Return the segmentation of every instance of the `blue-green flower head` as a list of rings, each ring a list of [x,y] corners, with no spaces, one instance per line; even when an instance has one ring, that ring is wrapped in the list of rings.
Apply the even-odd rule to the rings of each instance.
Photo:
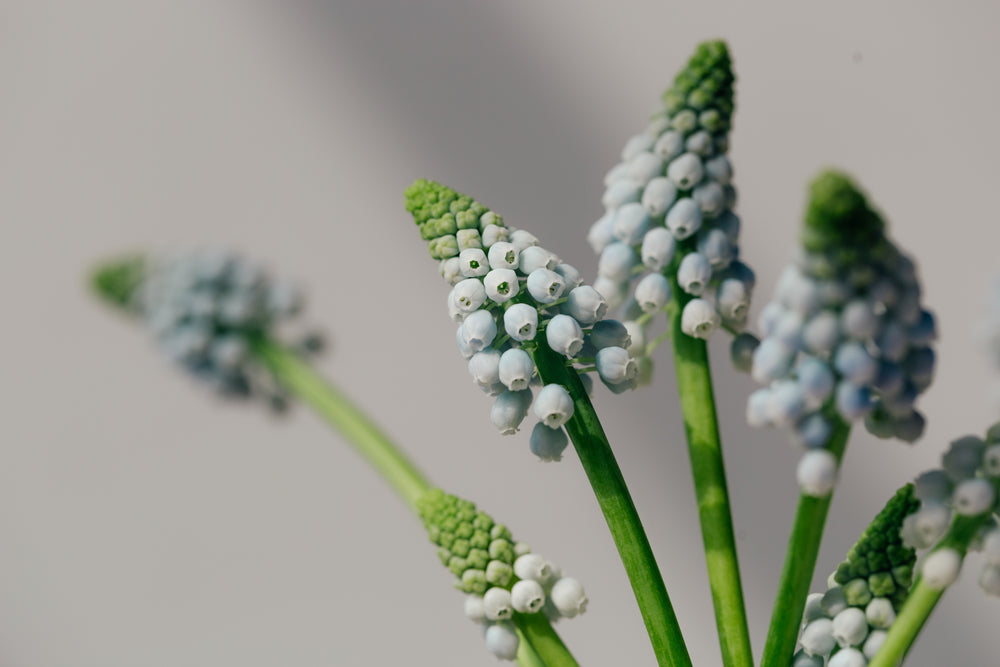
[[[827,170],[812,181],[801,244],[796,260],[781,274],[773,300],[762,309],[758,323],[760,343],[752,353],[751,376],[765,386],[748,401],[748,419],[753,426],[791,426],[799,443],[809,449],[825,448],[837,419],[847,422],[863,421],[868,431],[880,438],[894,437],[911,443],[922,435],[925,422],[914,403],[929,386],[934,375],[936,327],[933,315],[924,306],[915,266],[886,235],[886,224],[857,186],[841,172]],[[739,355],[745,356],[747,344],[742,341]]]
[[[733,211],[737,195],[732,183],[732,167],[727,156],[733,109],[734,77],[728,49],[723,41],[710,41],[699,45],[688,63],[663,96],[663,107],[654,115],[645,131],[629,139],[622,150],[620,162],[607,173],[602,201],[606,212],[591,228],[587,238],[599,257],[596,287],[613,310],[625,305],[625,319],[641,332],[672,307],[681,308],[681,335],[705,339],[721,327],[737,335],[745,328],[754,282],[753,272],[739,260],[739,219]],[[645,348],[631,352],[648,368],[649,362]]]
[[[629,352],[631,341],[627,328],[617,321],[605,319],[607,301],[594,286],[584,285],[578,270],[541,245],[535,235],[505,225],[499,215],[480,203],[439,183],[420,179],[405,191],[406,205],[430,247],[432,257],[440,261],[440,273],[452,287],[447,301],[449,314],[459,324],[455,339],[476,385],[495,399],[490,418],[504,436],[516,433],[529,412],[537,415],[548,431],[533,430],[530,448],[542,461],[558,461],[568,439],[562,425],[573,416],[574,404],[561,384],[542,387],[532,410],[533,388],[538,378],[534,354],[546,348],[565,358],[565,362],[581,372],[595,370],[613,392],[633,388],[638,369]],[[648,301],[665,300],[669,286],[649,284],[643,289]],[[633,249],[622,246],[629,257],[634,254]],[[624,369],[623,374],[611,372],[612,367]],[[600,354],[610,347],[617,351]]]
[[[93,283],[98,293],[108,301],[139,319],[150,329],[166,356],[226,397],[266,399],[277,410],[288,404],[285,392],[253,357],[252,344],[266,337],[277,336],[277,326],[296,317],[303,306],[301,294],[292,286],[272,278],[260,267],[229,252],[204,250],[170,257],[134,256],[107,263],[95,271]],[[311,333],[299,345],[304,352],[317,351],[321,338]]]

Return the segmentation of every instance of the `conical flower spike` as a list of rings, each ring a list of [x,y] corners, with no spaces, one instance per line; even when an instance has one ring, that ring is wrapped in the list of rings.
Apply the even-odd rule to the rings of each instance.
[[[914,495],[914,486],[908,483],[895,494],[868,527],[829,580],[829,587],[825,593],[811,595],[807,603],[800,643],[808,654],[814,657],[825,658],[839,646],[836,656],[851,650],[869,659],[874,655],[907,598],[912,583],[916,552],[902,543],[900,531],[904,521],[916,511],[920,503]]]
[[[514,542],[509,530],[478,509],[474,503],[433,488],[418,501],[418,509],[431,540],[438,548],[438,557],[455,577],[455,587],[468,594],[464,602],[465,614],[473,621],[486,626],[487,648],[497,656],[509,660],[513,660],[517,647],[517,636],[505,634],[504,651],[496,650],[496,642],[491,636],[500,632],[496,627],[509,621],[515,613],[530,614],[542,612],[553,615],[553,621],[560,616],[571,617],[582,611],[587,601],[579,582],[561,576],[560,570],[520,542]],[[577,606],[564,610],[558,604],[560,591],[567,586],[561,582],[570,582],[579,589]],[[557,605],[545,604],[551,598],[557,601]]]
[[[276,335],[278,325],[295,317],[301,309],[302,297],[296,289],[271,278],[259,267],[228,252],[204,251],[170,258],[130,257],[102,265],[94,275],[93,283],[98,293],[112,304],[139,318],[150,329],[166,356],[226,397],[266,399],[275,410],[287,406],[287,396],[277,382],[249,352],[254,342]],[[299,346],[304,352],[317,351],[321,339],[314,334],[305,337]]]
[[[646,131],[629,139],[621,154],[622,162],[612,168],[605,179],[604,216],[592,226],[588,238],[600,260],[596,285],[613,309],[621,305],[630,293],[645,313],[634,326],[642,330],[670,305],[671,283],[678,286],[672,300],[685,312],[684,335],[707,339],[720,324],[733,333],[744,329],[753,285],[753,272],[737,258],[740,221],[732,211],[737,196],[731,183],[732,168],[726,155],[733,108],[733,73],[726,43],[713,40],[699,45],[689,62],[663,96],[663,108],[654,115]]]
[[[595,356],[606,357],[610,332],[615,332],[616,342],[627,343],[628,331],[620,322],[604,319],[608,303],[594,287],[582,284],[576,269],[539,245],[536,237],[524,231],[508,228],[500,217],[472,199],[436,182],[419,180],[405,191],[406,209],[412,213],[433,258],[441,260],[441,275],[453,285],[447,308],[460,324],[456,340],[477,385],[496,398],[491,418],[504,436],[517,432],[533,396],[531,387],[538,377],[531,355],[542,341],[572,364],[592,365]],[[530,449],[543,461],[558,461],[567,436],[559,428],[572,414],[572,403],[561,384],[542,387],[532,411],[550,431],[534,431]],[[617,349],[617,361],[626,374],[616,387],[631,388],[636,366],[624,347]],[[626,258],[619,260],[630,269],[634,251],[625,247]],[[475,246],[453,253],[449,249],[471,243]],[[597,362],[598,371],[608,365]],[[493,359],[497,359],[495,381]]]
[[[899,250],[886,235],[886,225],[855,184],[841,172],[826,171],[811,183],[800,252],[778,281],[774,299],[762,309],[759,322],[761,341],[752,356],[751,375],[767,387],[754,395],[752,412],[754,424],[795,425],[796,439],[809,450],[826,447],[836,420],[848,422],[863,420],[870,433],[882,438],[895,437],[911,443],[922,435],[925,420],[915,408],[917,396],[927,389],[933,376],[935,356],[930,343],[935,339],[933,316],[922,306],[921,291],[913,262]]]

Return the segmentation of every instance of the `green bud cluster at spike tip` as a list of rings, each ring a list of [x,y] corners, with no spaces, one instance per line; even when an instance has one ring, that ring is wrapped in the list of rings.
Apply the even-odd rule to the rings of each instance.
[[[506,526],[497,523],[473,503],[433,488],[418,501],[418,508],[431,541],[438,546],[439,559],[455,577],[455,587],[468,594],[465,601],[465,614],[475,622],[483,625],[487,649],[498,657],[512,661],[516,656],[519,641],[511,623],[515,614],[544,613],[550,621],[574,617],[584,612],[588,601],[581,585],[576,579],[562,576],[561,570],[520,542],[515,542]]]
[[[618,321],[604,318],[607,308],[605,300],[593,287],[584,284],[576,268],[560,260],[556,254],[540,246],[537,238],[524,230],[510,228],[492,210],[434,181],[419,180],[405,191],[406,208],[413,216],[433,258],[439,259],[441,275],[453,286],[448,298],[448,310],[458,324],[457,343],[476,385],[495,399],[490,418],[503,435],[515,434],[530,410],[539,419],[530,436],[530,450],[544,461],[558,461],[569,442],[563,426],[575,410],[566,388],[558,384],[544,385],[534,395],[532,387],[540,382],[532,355],[544,338],[544,344],[573,364],[592,365],[605,385],[616,393],[635,387],[640,367],[629,351],[632,340],[626,327]],[[581,375],[587,386],[591,384],[587,375]]]
[[[922,436],[925,420],[915,407],[916,398],[928,388],[934,376],[936,320],[922,305],[921,290],[913,262],[885,236],[885,224],[850,178],[833,170],[820,174],[811,185],[801,249],[779,280],[773,300],[762,309],[758,323],[761,339],[759,346],[733,355],[749,358],[752,378],[767,386],[749,396],[746,415],[751,426],[792,426],[797,441],[806,449],[798,470],[799,483],[805,494],[820,497],[830,492],[836,479],[836,459],[826,448],[837,419],[849,423],[861,420],[873,435],[912,442]]]

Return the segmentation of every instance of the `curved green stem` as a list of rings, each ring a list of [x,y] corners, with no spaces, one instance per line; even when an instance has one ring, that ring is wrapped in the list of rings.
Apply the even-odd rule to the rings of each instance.
[[[543,382],[561,384],[567,389],[574,402],[574,415],[565,425],[603,513],[630,581],[659,665],[663,666],[690,667],[691,661],[660,572],[621,472],[596,413],[577,373],[566,365],[566,359],[549,348],[543,337],[539,337],[538,346],[533,353],[535,363]]]
[[[786,667],[790,662],[797,639],[802,615],[814,572],[828,512],[833,496],[832,492],[823,498],[800,495],[792,530],[789,541],[761,663],[761,667]],[[834,426],[827,449],[840,462],[846,448],[851,425],[834,416]]]
[[[891,628],[884,643],[870,663],[868,667],[896,667],[905,657],[909,649],[929,618],[946,589],[934,589],[926,585],[919,577]],[[957,516],[953,521],[948,532],[935,549],[946,547],[956,550],[963,559],[971,542],[981,528],[991,517],[989,512],[976,516]]]
[[[543,613],[534,614],[516,614],[514,622],[519,632],[523,637],[522,643],[528,643],[539,662],[530,664],[542,667],[579,667],[577,662]],[[522,667],[527,667],[522,662]]]
[[[684,420],[709,579],[722,655],[722,664],[728,667],[752,667],[753,659],[740,575],[731,511],[706,342],[683,333],[681,329],[681,314],[685,300],[675,278],[671,278],[675,302],[668,308],[679,396]]]
[[[416,502],[430,487],[429,482],[399,449],[374,423],[297,354],[273,340],[263,338],[254,343],[253,352],[287,390],[309,405],[328,423],[343,434],[346,440],[376,469],[415,513]]]
[[[520,667],[548,667],[538,655],[529,641],[521,630],[517,628],[517,634],[519,642],[516,660]]]

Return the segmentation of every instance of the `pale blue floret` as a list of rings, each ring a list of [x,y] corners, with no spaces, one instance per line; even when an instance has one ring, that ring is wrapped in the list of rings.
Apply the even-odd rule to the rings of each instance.
[[[693,153],[686,153],[671,161],[667,168],[667,177],[677,186],[679,190],[689,190],[696,186],[702,179],[704,174],[703,164],[699,156]]]
[[[496,303],[502,304],[516,296],[520,289],[517,275],[512,269],[493,269],[484,278],[483,282],[486,294],[489,299]]]
[[[730,183],[733,174],[731,165],[728,159],[725,155],[719,155],[704,162],[705,171],[708,177],[722,185],[726,185]]]
[[[928,345],[937,339],[937,335],[936,322],[933,314],[928,311],[923,310],[917,323],[911,326],[908,331],[909,342],[913,345]]]
[[[899,364],[884,359],[879,365],[879,370],[873,382],[873,386],[884,396],[891,396],[899,394],[903,390],[905,379],[902,370]]]
[[[537,268],[529,274],[526,283],[529,294],[538,302],[542,304],[551,304],[560,298],[565,288],[565,284],[562,277],[554,271],[544,268]]]
[[[514,245],[517,251],[521,252],[529,247],[536,246],[539,244],[538,238],[526,230],[522,229],[515,229],[510,232],[510,243]]]
[[[791,368],[794,358],[794,352],[778,340],[774,338],[764,338],[754,353],[751,375],[758,383],[767,384],[785,376]]]
[[[667,131],[660,136],[654,144],[653,151],[659,155],[666,161],[671,161],[680,156],[684,151],[684,137],[680,132],[674,131]]]
[[[715,182],[707,182],[695,188],[691,195],[692,199],[698,203],[705,217],[713,218],[718,215],[724,208],[726,204],[725,194],[722,186]],[[728,236],[723,229],[719,231],[728,239]]]
[[[459,328],[459,335],[466,347],[474,353],[480,351],[492,343],[497,333],[496,321],[490,312],[483,310],[478,310],[468,315]]]
[[[845,420],[852,421],[864,417],[873,407],[870,391],[866,386],[859,386],[847,381],[841,381],[836,388],[835,399],[835,404],[838,411]]]
[[[744,332],[739,334],[733,338],[730,348],[730,354],[731,360],[735,368],[739,371],[749,373],[752,366],[753,355],[760,343],[759,339],[752,334]]]
[[[667,213],[665,220],[665,224],[678,240],[683,240],[698,231],[702,222],[702,214],[700,206],[690,198],[684,198],[676,202]]]
[[[491,269],[517,269],[519,266],[519,253],[516,247],[510,242],[499,242],[489,246],[488,257],[488,261]]]
[[[634,245],[640,243],[650,226],[650,218],[645,208],[640,203],[628,203],[621,207],[614,219],[613,234],[616,239],[628,245]]]
[[[641,186],[645,186],[651,179],[663,174],[664,168],[664,161],[660,156],[650,152],[643,151],[638,153],[628,160],[627,167],[627,174],[630,179]]]
[[[648,232],[643,239],[641,250],[641,256],[643,264],[652,271],[661,271],[668,267],[672,260],[676,249],[676,241],[674,236],[666,227],[656,227]]]
[[[724,232],[732,245],[737,246],[741,228],[741,222],[739,217],[730,210],[726,209],[713,222],[714,227]],[[746,267],[748,271],[750,267]]]
[[[801,650],[795,654],[792,660],[791,667],[824,667],[825,663],[824,657],[820,655],[810,655],[803,650]]]
[[[627,162],[635,156],[642,152],[651,150],[655,142],[655,137],[647,133],[642,133],[630,137],[623,148],[621,154],[621,158],[623,162]]]
[[[604,298],[597,290],[590,286],[582,285],[570,291],[564,306],[565,313],[571,316],[584,326],[589,326],[604,318],[608,307]]]
[[[595,349],[599,350],[608,347],[615,346],[628,349],[631,343],[631,337],[628,329],[626,325],[617,320],[601,320],[594,324],[588,336],[588,341]]]
[[[603,276],[599,276],[593,283],[593,288],[605,299],[607,307],[614,309],[620,308],[625,302],[628,297],[629,282],[616,280]]]
[[[751,295],[746,285],[743,281],[732,278],[728,278],[722,281],[716,291],[716,301],[718,309],[723,318],[728,321],[740,322],[744,321],[748,315]]]
[[[841,330],[846,336],[860,340],[870,339],[874,334],[879,322],[870,302],[863,300],[852,300],[845,305],[841,313]]]
[[[843,648],[831,657],[827,664],[827,667],[866,667],[868,661],[860,651],[854,648]]]
[[[481,234],[482,242],[485,247],[490,247],[500,242],[504,242],[508,241],[508,236],[509,232],[507,228],[494,224],[488,224],[482,226]]]
[[[671,289],[668,279],[661,273],[650,273],[640,280],[636,286],[634,296],[640,308],[645,312],[655,312],[665,307],[671,297]]]
[[[517,391],[527,389],[535,370],[534,363],[528,353],[518,348],[505,351],[501,356],[499,362],[499,379],[510,391]]]
[[[248,346],[245,340],[239,337],[231,335],[225,335],[212,342],[209,347],[208,352],[211,361],[219,368],[226,371],[234,371],[247,360]]]
[[[980,514],[990,509],[996,500],[996,496],[992,482],[984,478],[965,479],[957,484],[952,495],[952,503],[956,513],[961,515],[972,516]]]
[[[711,303],[696,297],[687,303],[681,313],[681,329],[684,334],[696,338],[707,339],[719,325],[721,321],[720,316]]]
[[[614,233],[614,219],[616,215],[616,210],[609,210],[599,220],[592,224],[587,236],[587,240],[596,254],[600,254],[607,246],[615,240]]]
[[[865,609],[865,615],[868,625],[876,629],[888,629],[896,619],[896,613],[892,603],[888,598],[882,597],[878,597],[871,600],[867,605]]]
[[[568,436],[562,427],[551,428],[541,421],[533,427],[529,442],[530,451],[538,457],[542,462],[555,462],[561,460],[563,452],[568,444]]]
[[[802,317],[797,313],[793,311],[785,311],[776,323],[772,336],[791,350],[798,350],[802,345],[802,339],[804,324]]]
[[[555,384],[547,384],[540,390],[533,404],[533,411],[537,418],[547,426],[554,429],[562,426],[573,416],[574,410],[573,401],[565,387]]]
[[[471,357],[483,348],[475,349],[469,343],[466,338],[465,329],[460,325],[456,331],[456,343],[462,357],[467,360],[472,358]]]
[[[696,296],[701,295],[711,278],[712,268],[708,259],[702,254],[695,252],[691,252],[682,259],[677,272],[677,280],[680,287],[686,292]]]
[[[923,473],[914,480],[914,496],[924,503],[944,503],[951,495],[953,484],[946,471],[939,469],[935,469]]]
[[[956,482],[973,477],[977,469],[981,465],[985,444],[983,440],[975,436],[965,436],[952,442],[942,459],[942,466],[952,480]]]
[[[804,393],[797,383],[789,381],[783,381],[774,385],[771,392],[770,413],[772,423],[781,426],[786,426],[796,422],[806,409],[806,399]]]
[[[697,246],[698,252],[706,257],[713,269],[724,269],[733,261],[735,252],[725,232],[719,229],[702,229],[699,234]]]
[[[557,274],[561,276],[567,289],[573,289],[579,286],[584,282],[579,271],[571,265],[566,263],[558,263],[553,269]]]
[[[458,311],[465,313],[470,313],[478,309],[486,302],[487,294],[483,282],[476,278],[467,278],[457,283],[454,287],[453,294],[454,303]]]
[[[860,386],[869,384],[876,378],[879,368],[879,362],[872,357],[863,344],[859,342],[851,341],[842,344],[838,347],[833,359],[833,364],[838,373],[854,385]]]
[[[620,180],[627,179],[627,166],[623,158],[623,161],[616,164],[607,171],[602,181],[605,187],[609,186],[614,182]]]
[[[797,381],[811,406],[817,407],[823,404],[832,393],[835,385],[835,377],[828,364],[818,358],[806,356],[801,359],[796,367]]]
[[[620,242],[614,242],[605,247],[600,256],[598,263],[598,275],[617,282],[625,282],[631,277],[633,268],[638,262],[638,258],[631,246]]]
[[[538,312],[532,305],[520,303],[511,305],[503,315],[505,332],[514,340],[522,342],[534,339],[538,324]]]
[[[848,607],[836,615],[833,619],[833,631],[834,637],[842,648],[860,645],[868,635],[868,622],[864,611],[856,607]]]
[[[785,311],[781,304],[776,301],[771,301],[764,305],[758,316],[757,325],[761,333],[762,339],[773,335],[778,323]]]
[[[511,661],[516,660],[519,644],[519,640],[513,623],[507,621],[500,623],[495,623],[488,626],[485,631],[484,637],[487,650],[500,659]]]
[[[926,421],[922,415],[916,411],[912,411],[909,413],[895,418],[893,436],[906,442],[914,442],[922,436],[926,426]]]
[[[677,196],[677,189],[672,181],[664,177],[657,177],[649,181],[642,194],[641,204],[651,217],[658,218],[664,215],[675,201]]]
[[[460,271],[462,275],[468,278],[472,278],[485,276],[489,272],[490,268],[487,257],[482,249],[475,248],[471,248],[462,251],[457,259],[460,265]]]
[[[520,252],[518,269],[525,275],[529,275],[533,272],[539,269],[552,269],[561,262],[558,257],[553,253],[537,245],[533,245],[525,248]]]
[[[640,197],[641,186],[635,183],[629,179],[625,178],[614,182],[609,185],[602,196],[602,204],[609,210],[613,210],[618,208],[627,203],[639,201]]]
[[[545,330],[546,340],[550,348],[568,358],[574,358],[580,351],[584,343],[584,335],[579,322],[569,315],[560,314],[554,316],[548,323]]]
[[[885,359],[898,362],[903,360],[907,353],[909,342],[906,330],[899,322],[891,321],[885,325],[876,340],[876,344],[881,353],[882,358]]]
[[[795,434],[798,441],[804,446],[810,449],[824,447],[827,443],[832,432],[832,426],[828,419],[819,412],[807,415],[796,424]]]
[[[600,349],[597,353],[595,363],[598,374],[605,383],[615,385],[632,380],[638,375],[638,367],[635,361],[624,348],[612,346]]]
[[[875,630],[870,633],[863,646],[862,651],[865,657],[871,660],[883,646],[888,635],[887,631],[881,630]]]
[[[500,431],[502,435],[511,435],[517,432],[530,407],[532,400],[532,393],[530,389],[518,391],[507,391],[498,395],[491,409],[491,421]]]
[[[819,309],[823,304],[821,288],[815,281],[807,279],[803,279],[790,286],[785,297],[788,307],[795,311],[804,317],[809,317]]]
[[[822,311],[809,319],[804,325],[802,333],[802,340],[807,350],[815,354],[824,355],[830,354],[837,347],[841,337],[839,318],[834,314],[828,311]]]
[[[749,425],[753,427],[762,427],[770,424],[770,416],[771,390],[767,388],[761,388],[751,393],[747,400],[746,418]]]
[[[833,627],[832,620],[827,618],[820,618],[809,623],[803,631],[800,640],[803,649],[808,655],[817,656],[824,656],[830,653],[836,645],[836,641],[833,636]]]
[[[825,497],[833,490],[837,477],[837,460],[831,453],[824,449],[809,449],[801,458],[797,467],[796,473],[801,492],[805,495],[816,497]],[[801,641],[805,646],[805,632]],[[828,612],[832,615],[836,612]]]
[[[477,385],[485,390],[489,390],[500,381],[499,372],[499,368],[501,353],[497,350],[492,348],[488,348],[473,355],[468,364],[468,371]]]

